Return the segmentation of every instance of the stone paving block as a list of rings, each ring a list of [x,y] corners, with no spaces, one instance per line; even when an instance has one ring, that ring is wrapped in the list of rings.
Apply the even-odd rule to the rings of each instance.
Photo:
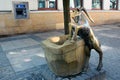
[[[15,71],[16,72],[23,71],[27,69],[29,69],[33,67],[34,67],[32,63],[30,62],[25,62],[27,63],[23,62],[25,63],[17,64],[12,65],[12,66]]]
[[[33,80],[31,74],[27,73],[29,72],[23,71],[19,71],[21,72],[17,72],[16,75],[15,80]]]
[[[2,46],[0,44],[0,55],[3,51]]]
[[[0,80],[15,80],[16,79],[16,75],[14,74],[9,75],[11,76],[7,76],[1,79]]]
[[[21,71],[22,72],[21,75],[22,76],[18,75],[15,80],[38,80],[36,79],[41,80],[64,80],[65,78],[56,76],[55,74],[51,72],[46,64],[41,66],[35,67],[36,69],[33,70],[29,72],[30,71],[26,72],[28,73]],[[99,79],[97,78],[93,79],[95,78],[90,78],[91,75],[89,75],[86,73],[84,74],[80,75],[82,74],[78,75],[77,75],[73,77],[71,77],[71,80],[97,80],[95,79],[99,80],[103,80],[100,78]],[[70,79],[66,78],[67,79],[69,80]],[[25,75],[28,74],[27,76]],[[101,72],[102,74],[102,71]]]
[[[2,47],[3,51],[15,49],[15,47],[12,43],[11,41],[6,41],[8,42],[4,42],[0,43],[1,47]]]
[[[42,41],[40,37],[33,35],[32,35],[29,37],[39,42]]]
[[[33,55],[42,54],[38,56],[40,56],[44,57],[44,52],[40,45],[39,44],[37,45],[26,47],[18,48],[13,50],[5,51],[5,52],[8,58],[9,57],[14,58],[12,57],[16,58],[14,57],[19,57],[21,55],[25,55],[23,56],[27,55],[25,56]]]
[[[32,60],[34,66],[42,65],[47,63],[45,58],[41,57],[34,57],[34,60],[32,57],[33,62]]]
[[[24,75],[24,78],[21,78],[24,80],[24,79],[27,80],[105,80],[105,71],[103,70],[99,72],[97,73],[99,74],[95,74],[94,78],[92,75],[88,75],[87,73],[81,74],[75,75],[77,76],[69,77],[65,78],[57,76],[52,72],[51,72],[46,64],[38,67],[34,67],[37,68],[29,72],[29,69],[27,73],[29,74],[26,76]],[[20,77],[19,79],[20,75],[19,77],[18,75],[18,80],[22,80],[21,79]],[[23,76],[23,74],[27,74],[25,73],[27,72],[23,73],[20,74]]]
[[[40,65],[46,64],[46,60],[44,55],[43,50],[42,48],[38,46],[39,47],[33,47],[35,48],[31,47],[33,48],[24,49],[12,50],[8,52],[6,52],[6,54],[13,68],[16,72],[18,71],[25,70],[25,69],[34,67]]]
[[[19,79],[17,80],[21,79],[19,80],[44,80],[44,79],[41,74],[41,72],[36,69],[32,68],[33,70],[32,72],[31,69],[26,70],[28,71],[24,70],[26,71],[21,71],[17,73],[16,74],[16,79],[15,80]]]
[[[31,46],[35,45],[40,44],[40,43],[30,38],[26,38],[28,39],[23,39],[12,41],[13,45],[17,46],[15,47],[18,48],[19,48]]]
[[[82,78],[84,80],[91,80],[89,79],[93,76],[90,76],[85,73],[86,74],[82,74],[78,77],[81,79]]]
[[[32,46],[33,45],[41,44],[39,42],[31,38],[27,38],[29,39],[25,39],[24,42],[26,44],[28,44]]]
[[[0,53],[0,68],[7,67],[5,66],[10,66],[10,63],[5,54],[6,53],[1,52],[3,53]]]
[[[11,66],[6,67],[0,68],[0,79],[9,77],[15,74],[15,73]]]
[[[57,80],[63,80],[63,79],[59,77],[57,78],[55,79]]]
[[[108,76],[107,75],[105,80],[117,80],[112,78],[113,77]],[[119,78],[118,77],[118,79],[119,79]]]
[[[31,79],[34,80],[42,80],[43,79],[41,75],[39,74],[40,75],[35,74],[31,76]],[[30,77],[27,77],[28,80],[30,80],[28,78]]]
[[[5,41],[1,43],[0,43],[3,50],[4,51],[13,50],[19,48],[27,47],[36,45],[41,44],[39,42],[31,38],[26,38],[24,39],[20,39],[16,40],[8,41],[5,42]]]
[[[17,64],[24,64],[25,62],[29,62],[31,60],[29,58],[25,58],[24,55],[18,55],[15,57],[8,57],[8,58],[10,62],[12,66],[13,64],[13,66]]]
[[[21,39],[19,40],[13,40],[12,43],[15,47],[15,49],[19,48],[28,47],[30,45],[26,44],[24,43],[26,42],[22,42],[27,39]],[[12,50],[12,49],[11,48],[11,50]]]
[[[48,66],[46,64],[42,66],[38,66],[42,69],[40,69],[40,72],[38,71],[37,73],[32,73],[34,76],[36,76],[36,77],[40,75],[46,80],[105,80],[105,71],[103,70],[99,72],[97,74],[95,74],[98,71],[94,72],[94,75],[93,72],[90,71],[88,73],[84,73],[84,74],[78,74],[79,75],[71,76],[71,77],[66,77],[65,79],[64,77],[60,77],[55,75],[53,72],[51,72],[51,70],[49,70]],[[71,78],[71,79],[68,79]],[[38,75],[38,74],[40,74]],[[92,74],[92,75],[91,75]]]
[[[27,35],[23,35],[11,36],[3,38],[0,38],[0,42],[4,42],[16,40],[28,38],[29,36],[29,34],[25,34]]]
[[[73,80],[84,80],[84,78],[80,75],[79,76],[75,76],[77,77],[72,79]]]

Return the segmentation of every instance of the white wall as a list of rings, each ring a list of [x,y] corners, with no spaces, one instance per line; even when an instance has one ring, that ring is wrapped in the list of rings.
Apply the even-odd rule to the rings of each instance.
[[[61,10],[62,12],[63,8],[63,0],[58,0],[57,3],[58,10]]]
[[[29,9],[32,10],[38,10],[38,0],[0,0],[0,11],[5,10],[13,10],[12,1],[20,1],[21,2],[22,1],[30,3],[29,4]]]
[[[11,0],[0,0],[0,11],[7,10],[11,10],[12,6],[12,4]]]
[[[22,1],[30,3],[29,4],[29,9],[32,10],[38,10],[38,0],[11,0],[14,1],[18,1],[22,2]]]
[[[38,10],[38,0],[0,0],[0,10],[13,10],[12,2],[15,1],[23,2],[21,1],[25,2],[28,2],[29,4],[29,9],[32,10]],[[63,8],[63,0],[58,0],[57,2],[58,6],[57,4],[58,10],[61,10],[62,12]]]
[[[118,10],[120,10],[120,0],[118,0]]]
[[[91,10],[92,8],[92,0],[83,0],[83,5],[86,9]]]
[[[103,10],[110,10],[110,0],[103,0]]]

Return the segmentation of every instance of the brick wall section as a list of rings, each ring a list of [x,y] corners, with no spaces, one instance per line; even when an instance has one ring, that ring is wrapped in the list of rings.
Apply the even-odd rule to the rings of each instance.
[[[46,31],[56,29],[62,29],[64,28],[63,19],[63,12],[38,12],[30,13],[30,18],[28,19],[19,19],[21,20],[14,19],[14,17],[13,13],[9,12],[10,13],[0,13],[0,35],[10,35],[24,33],[34,32],[41,31]],[[120,22],[120,11],[115,11],[111,12],[113,11],[108,12],[110,11],[106,12],[108,11],[104,12],[105,11],[101,12],[91,11],[89,12],[93,19],[94,19],[95,23],[96,24],[91,23],[91,25],[96,25],[107,24],[111,23]]]

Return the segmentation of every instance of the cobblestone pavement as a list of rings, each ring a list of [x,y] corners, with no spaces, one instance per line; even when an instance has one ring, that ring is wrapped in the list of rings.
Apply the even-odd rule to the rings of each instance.
[[[52,36],[56,36],[63,35],[64,31],[62,30],[58,30],[56,31],[52,31],[41,33],[37,33],[21,35],[13,36],[12,37],[0,38],[0,80],[45,80],[44,76],[40,75],[41,71],[44,72],[45,72],[42,66],[46,64],[46,62],[43,49],[41,47],[40,43],[47,38]],[[106,70],[107,78],[107,80],[119,80],[120,78],[120,39],[120,24],[118,23],[116,24],[106,25],[102,25],[94,27],[93,28],[94,31],[96,36],[97,36],[100,41],[102,45],[102,47],[101,45],[104,54],[103,57],[103,69]],[[98,55],[93,49],[92,52],[90,62],[91,63],[95,65],[97,68],[98,60]],[[60,78],[59,80],[61,80]],[[65,80],[67,80],[66,78]]]

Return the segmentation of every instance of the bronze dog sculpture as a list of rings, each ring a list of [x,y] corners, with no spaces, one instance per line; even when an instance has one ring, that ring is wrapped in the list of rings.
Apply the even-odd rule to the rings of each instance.
[[[87,58],[85,62],[85,65],[83,71],[87,71],[89,66],[89,62],[91,49],[94,49],[98,52],[99,56],[99,63],[97,67],[97,70],[100,71],[103,65],[102,63],[102,59],[103,53],[100,47],[100,43],[99,42],[95,36],[93,32],[93,31],[89,25],[88,20],[87,20],[88,18],[91,22],[95,22],[93,20],[89,15],[85,9],[86,8],[80,7],[82,8],[73,10],[73,16],[71,18],[71,23],[69,23],[69,29],[70,33],[69,33],[72,40],[75,41],[77,37],[78,36],[82,38],[84,40],[85,44],[85,51]]]

